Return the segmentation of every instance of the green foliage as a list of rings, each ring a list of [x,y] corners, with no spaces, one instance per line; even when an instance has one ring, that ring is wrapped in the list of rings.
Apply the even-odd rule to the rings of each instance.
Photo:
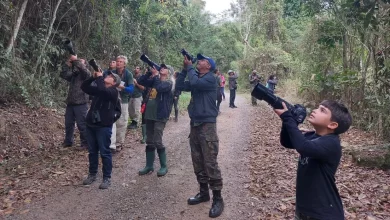
[[[242,53],[242,46],[237,42],[238,34],[237,23],[232,22],[211,24],[211,15],[203,11],[204,2],[199,0],[188,1],[184,0],[155,1],[149,0],[120,0],[114,1],[100,0],[62,1],[55,16],[53,28],[49,36],[50,25],[54,17],[54,1],[40,0],[38,1],[29,1],[22,19],[21,27],[18,32],[13,49],[10,55],[0,57],[0,78],[10,80],[1,80],[0,85],[1,89],[0,99],[22,101],[32,107],[43,105],[48,106],[61,105],[66,97],[67,83],[59,77],[61,66],[68,54],[62,47],[63,40],[67,38],[71,39],[75,45],[78,56],[87,60],[95,58],[104,70],[111,59],[119,55],[126,55],[129,59],[128,68],[132,69],[136,65],[144,65],[139,59],[140,55],[145,53],[156,62],[170,64],[178,70],[182,67],[182,57],[179,52],[183,47],[195,55],[200,52],[214,58],[217,62],[219,68],[225,70],[229,69],[231,62],[239,58]],[[7,46],[21,6],[21,1],[15,3],[4,0],[0,0],[0,8],[4,13],[0,18],[0,54],[4,54]]]

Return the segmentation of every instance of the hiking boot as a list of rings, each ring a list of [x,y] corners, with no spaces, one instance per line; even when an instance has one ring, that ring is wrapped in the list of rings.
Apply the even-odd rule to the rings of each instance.
[[[161,168],[158,170],[157,175],[159,177],[166,175],[167,171],[168,173],[167,165],[167,161],[165,149],[159,149],[157,150],[158,154]]]
[[[142,131],[142,139],[141,142],[140,140],[141,144],[145,144],[146,142],[146,125],[141,125]]]
[[[139,124],[135,121],[133,119],[130,125],[129,124],[127,128],[130,129],[137,129],[138,125],[136,124]]]
[[[139,170],[139,175],[145,175],[149,173],[154,171],[154,166],[153,168],[155,157],[155,152],[154,150],[152,151],[146,151],[146,165],[143,169]]]
[[[109,189],[107,188],[111,185],[111,181],[110,178],[104,178],[102,183],[99,185],[99,189]]]
[[[195,196],[188,199],[187,203],[190,205],[195,205],[200,203],[209,201],[210,199],[208,184],[206,183],[200,183],[200,192]]]
[[[224,209],[224,204],[223,200],[221,196],[221,191],[219,190],[213,190],[213,201],[212,206],[209,212],[209,217],[214,218],[215,218],[221,215]]]
[[[93,175],[89,174],[87,178],[83,181],[83,185],[91,185],[95,180],[96,182],[96,177],[97,179],[96,175]]]

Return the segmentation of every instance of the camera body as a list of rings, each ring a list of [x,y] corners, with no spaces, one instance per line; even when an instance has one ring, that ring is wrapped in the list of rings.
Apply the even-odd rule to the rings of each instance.
[[[72,41],[71,41],[68,39],[66,39],[64,43],[64,48],[72,55],[76,55],[76,54]]]
[[[283,107],[282,103],[284,102],[289,110],[292,114],[294,119],[296,120],[298,124],[303,123],[307,115],[306,108],[299,104],[293,105],[287,102],[279,97],[274,95],[269,89],[262,85],[262,84],[258,83],[251,93],[252,96],[260,100],[264,100],[265,101],[275,109],[283,109]]]
[[[154,67],[155,68],[159,71],[160,71],[161,67],[156,63],[150,60],[148,56],[144,54],[142,54],[140,58],[141,60],[147,64],[152,68]]]
[[[92,123],[97,124],[95,123],[100,123],[101,121],[100,114],[98,110],[95,110],[91,112],[92,119]]]
[[[192,63],[195,63],[197,60],[195,57],[190,54],[189,54],[184,48],[180,51],[183,56],[186,56],[189,61],[190,59]]]

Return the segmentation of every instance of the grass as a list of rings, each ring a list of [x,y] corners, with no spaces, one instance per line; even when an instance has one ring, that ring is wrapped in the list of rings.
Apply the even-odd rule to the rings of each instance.
[[[191,99],[191,95],[190,92],[182,92],[182,93],[179,98],[179,110],[180,112],[187,111],[187,107]]]

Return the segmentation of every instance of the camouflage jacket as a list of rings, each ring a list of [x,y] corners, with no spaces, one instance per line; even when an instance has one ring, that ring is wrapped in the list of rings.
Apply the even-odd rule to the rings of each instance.
[[[69,67],[69,66],[65,64],[62,66],[62,70],[60,74],[60,77],[68,81],[69,82],[69,86],[68,95],[66,100],[66,104],[69,105],[77,105],[84,104],[88,102],[88,95],[81,90],[81,85],[84,81],[90,77],[91,77],[91,74],[84,64],[81,63],[80,60],[77,60],[72,62],[72,67]]]

